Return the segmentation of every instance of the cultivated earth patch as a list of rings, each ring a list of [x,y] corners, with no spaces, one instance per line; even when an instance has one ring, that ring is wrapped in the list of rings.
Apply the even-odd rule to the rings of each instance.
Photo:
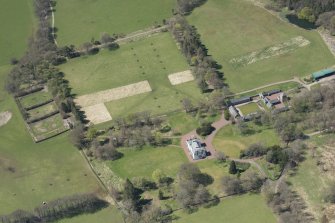
[[[1,112],[0,115],[0,127],[8,123],[12,116],[12,113],[8,111],[4,111],[6,112]]]

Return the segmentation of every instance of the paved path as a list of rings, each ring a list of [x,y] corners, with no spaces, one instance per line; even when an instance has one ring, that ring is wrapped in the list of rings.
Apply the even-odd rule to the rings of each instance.
[[[230,95],[227,96],[235,96],[251,92],[265,88],[270,87],[276,85],[292,82],[295,82],[300,84],[305,87],[305,88],[310,89],[309,85],[307,85],[297,78],[295,76],[295,78],[288,80],[280,81],[269,84],[268,84],[252,89],[241,92],[240,92]]]
[[[206,145],[206,147],[210,155],[206,157],[206,159],[210,159],[214,158],[216,151],[212,143],[213,140],[218,131],[223,127],[231,123],[231,122],[224,119],[224,114],[222,114],[220,120],[216,121],[217,122],[212,123],[212,125],[215,129],[211,134],[206,137],[203,141]],[[180,145],[183,149],[190,162],[197,162],[202,160],[193,160],[189,152],[188,148],[186,144],[186,140],[196,137],[200,139],[202,138],[196,132],[196,130],[194,130],[182,136],[180,141]]]

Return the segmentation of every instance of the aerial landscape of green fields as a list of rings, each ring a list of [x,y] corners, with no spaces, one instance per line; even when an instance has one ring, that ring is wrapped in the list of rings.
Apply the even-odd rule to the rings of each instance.
[[[331,223],[335,218],[335,68],[335,5],[333,0],[308,1],[304,0],[200,0],[0,0],[1,33],[0,38],[0,190],[0,223],[56,222],[61,223],[160,223],[175,222],[290,223]]]

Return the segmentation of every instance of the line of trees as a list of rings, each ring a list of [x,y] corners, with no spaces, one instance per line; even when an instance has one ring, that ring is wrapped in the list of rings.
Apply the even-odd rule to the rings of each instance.
[[[178,186],[176,192],[176,199],[185,210],[189,211],[193,211],[199,205],[205,204],[209,201],[213,199],[212,195],[209,192],[205,187],[213,182],[213,178],[209,175],[201,172],[199,168],[194,164],[189,163],[187,164],[182,164],[179,170],[178,177]]]
[[[226,195],[236,195],[245,193],[250,192],[259,193],[264,182],[265,182],[265,178],[261,177],[258,173],[252,171],[248,171],[239,177],[237,176],[224,176],[221,181],[221,185],[223,190]]]
[[[200,6],[206,2],[208,0],[177,0],[177,5],[176,9],[178,13],[180,13],[182,15],[186,15],[191,13],[195,8]]]
[[[40,222],[54,222],[54,221],[75,216],[86,213],[92,213],[96,212],[105,207],[109,205],[107,202],[99,198],[94,194],[78,194],[66,197],[55,200],[49,202],[45,202],[40,206],[35,208],[33,213],[21,210],[17,210],[10,214],[5,216],[0,216],[1,223],[16,223],[27,222],[31,223]]]
[[[197,83],[200,88],[202,92],[206,92],[212,89],[221,89],[224,87],[226,87],[223,81],[223,74],[219,70],[221,67],[212,57],[208,55],[206,47],[201,43],[199,34],[197,33],[196,28],[188,24],[187,20],[181,15],[177,15],[169,20],[170,28],[171,32],[178,43],[180,45],[181,51],[187,59],[188,63],[193,66],[193,70],[196,77]]]
[[[315,220],[312,214],[308,212],[306,204],[302,197],[299,196],[296,192],[292,191],[287,183],[283,182],[279,187],[277,193],[270,192],[265,190],[266,195],[268,204],[279,217],[279,223],[293,223],[302,222],[306,223],[315,222]]]

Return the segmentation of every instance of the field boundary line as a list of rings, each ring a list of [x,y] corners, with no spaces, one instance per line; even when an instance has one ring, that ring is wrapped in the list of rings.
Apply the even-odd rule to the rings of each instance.
[[[99,183],[101,187],[105,190],[106,194],[106,195],[109,199],[113,200],[114,204],[112,204],[109,202],[110,204],[115,206],[122,214],[122,219],[124,223],[126,222],[125,220],[124,213],[121,207],[115,199],[111,196],[107,187],[104,183],[100,178],[96,172],[93,166],[89,160],[87,156],[83,150],[78,151],[86,162],[93,174]]]

